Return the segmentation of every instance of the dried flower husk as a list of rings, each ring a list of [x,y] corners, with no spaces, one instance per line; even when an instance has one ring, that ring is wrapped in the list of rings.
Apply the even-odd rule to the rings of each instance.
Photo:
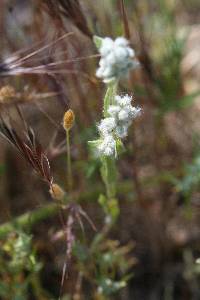
[[[10,85],[7,85],[3,86],[0,90],[0,103],[5,103],[11,100],[15,97],[16,93],[15,89]]]
[[[65,192],[64,191],[58,184],[54,183],[51,186],[49,191],[53,199],[56,200],[60,201],[63,200],[64,196],[65,196]]]
[[[63,118],[63,126],[66,131],[70,130],[73,127],[75,119],[75,115],[73,111],[70,109],[66,111]]]

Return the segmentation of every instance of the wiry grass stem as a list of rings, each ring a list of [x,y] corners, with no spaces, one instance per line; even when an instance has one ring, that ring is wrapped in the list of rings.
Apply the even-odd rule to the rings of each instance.
[[[67,180],[68,190],[71,191],[73,186],[73,178],[72,174],[71,159],[70,142],[70,135],[69,131],[71,130],[66,130],[66,138],[67,154]]]

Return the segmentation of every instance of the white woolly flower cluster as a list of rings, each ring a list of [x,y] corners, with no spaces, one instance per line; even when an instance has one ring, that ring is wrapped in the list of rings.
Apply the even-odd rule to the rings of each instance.
[[[102,120],[98,126],[98,129],[101,137],[101,141],[98,147],[99,154],[107,156],[116,155],[116,140],[121,139],[126,137],[128,133],[128,128],[131,124],[134,118],[135,118],[140,114],[141,110],[140,108],[134,107],[131,105],[132,97],[128,95],[122,96],[116,95],[115,98],[114,104],[109,106],[107,111],[109,115],[108,117]]]
[[[130,69],[134,68],[138,66],[138,61],[134,60],[135,54],[134,50],[129,47],[129,41],[123,37],[119,37],[114,40],[114,42],[111,38],[107,37],[102,39],[102,43],[99,50],[101,57],[99,64],[101,66],[98,68],[96,73],[97,77],[102,78],[105,83],[108,83],[114,80],[127,75]]]

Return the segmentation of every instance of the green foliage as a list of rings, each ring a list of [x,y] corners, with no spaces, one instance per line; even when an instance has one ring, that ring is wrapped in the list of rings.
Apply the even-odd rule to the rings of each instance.
[[[94,292],[106,298],[115,294],[122,288],[126,286],[127,281],[131,278],[131,274],[126,275],[130,268],[135,262],[133,258],[131,258],[132,245],[120,246],[118,241],[112,240],[105,238],[98,243],[98,247],[88,249],[87,247],[76,241],[73,251],[74,255],[77,257],[78,263],[78,268],[90,285],[95,287]],[[120,279],[117,280],[120,274]],[[84,267],[87,265],[87,268]],[[94,297],[90,299],[94,299]]]
[[[180,39],[174,34],[166,39],[165,44],[165,50],[161,59],[159,62],[159,66],[160,70],[159,78],[157,78],[157,84],[159,88],[161,95],[161,109],[166,110],[170,106],[176,105],[177,96],[181,88],[181,83],[180,66],[182,58],[183,52],[184,40]]]
[[[102,40],[104,40],[102,38],[95,35],[93,37],[94,44],[96,45],[97,49],[100,49],[102,44]]]
[[[126,275],[130,267],[134,262],[129,256],[132,249],[132,245],[120,246],[118,241],[112,240],[108,240],[104,242],[100,248],[102,250],[94,254],[96,258],[95,259],[98,265],[97,280],[98,287],[98,291],[106,296],[114,294],[120,289],[126,286],[126,281],[131,277]],[[120,273],[120,280],[116,280],[116,275]]]
[[[109,296],[116,293],[117,292],[121,289],[125,287],[126,286],[126,282],[124,281],[114,281],[109,278],[103,278],[98,281],[98,292],[104,294],[105,296]]]
[[[102,157],[101,160],[102,164],[101,171],[101,175],[103,180],[106,187],[107,193],[107,197],[110,198],[115,197],[116,191],[116,185],[117,173],[116,169],[115,160],[113,157]]]
[[[101,86],[91,73],[89,56],[93,57],[93,48],[88,45],[87,54],[82,52],[79,48],[79,43],[69,44],[69,50],[65,57],[65,44],[62,40],[62,55],[60,59],[56,50],[57,44],[53,47],[52,64],[58,59],[69,62],[69,81],[62,77],[62,72],[58,76],[47,76],[45,80],[50,88],[54,88],[54,78],[56,82],[55,94],[62,99],[59,87],[60,80],[72,105],[76,109],[78,134],[73,136],[73,144],[67,152],[73,151],[72,156],[74,176],[77,180],[74,190],[67,193],[72,201],[76,201],[82,206],[82,201],[95,207],[91,217],[98,229],[91,237],[89,230],[79,238],[78,223],[83,227],[82,218],[89,219],[83,208],[80,216],[73,206],[66,213],[65,206],[61,207],[64,218],[72,212],[71,228],[65,228],[70,232],[63,244],[67,247],[60,250],[63,256],[65,250],[72,248],[73,259],[66,262],[71,267],[68,279],[72,285],[73,292],[64,296],[63,300],[75,299],[74,291],[80,287],[80,299],[107,300],[118,298],[119,290],[125,287],[132,274],[132,268],[130,273],[130,269],[134,264],[134,254],[132,245],[120,245],[120,233],[117,237],[119,241],[109,239],[113,232],[118,234],[117,222],[120,212],[117,196],[122,196],[134,211],[138,221],[135,231],[138,238],[139,250],[149,246],[152,256],[162,260],[163,241],[160,237],[165,225],[168,234],[167,220],[171,226],[171,215],[176,220],[176,210],[170,212],[170,205],[183,195],[189,199],[196,191],[200,191],[200,155],[198,154],[191,163],[182,168],[183,162],[173,162],[173,143],[168,142],[168,138],[163,125],[163,114],[187,108],[200,95],[200,91],[185,95],[181,67],[185,44],[185,37],[180,36],[176,21],[175,1],[162,0],[156,1],[138,1],[124,0],[126,10],[130,27],[131,41],[135,46],[136,55],[144,64],[136,75],[130,76],[128,83],[124,82],[120,83],[120,87],[126,86],[127,92],[134,92],[138,101],[146,101],[144,109],[147,113],[139,130],[136,123],[133,142],[128,146],[126,153],[129,158],[120,165],[121,177],[118,185],[118,174],[117,165],[120,154],[124,152],[124,146],[120,139],[116,139],[116,157],[98,157],[97,148],[101,139],[88,142],[92,157],[89,161],[85,149],[86,141],[93,139],[97,131],[95,120],[99,106],[96,101],[105,92],[100,90]],[[39,274],[42,266],[37,260],[31,236],[17,230],[7,237],[6,241],[1,241],[0,258],[0,298],[4,299],[21,300],[29,299],[29,294],[36,299],[43,299],[44,293],[40,285]],[[105,11],[99,11],[100,18],[92,11],[92,21],[95,27],[90,32],[100,32],[111,36],[124,35],[120,7],[116,0],[100,3],[98,9],[104,7]],[[46,220],[61,208],[54,203],[54,207],[41,207],[36,213],[32,210],[19,218],[20,222],[8,222],[1,227],[0,235],[4,236],[13,229],[32,227],[41,220]],[[192,252],[183,252],[183,269],[178,256],[182,250],[179,244],[176,252],[176,240],[171,248],[170,239],[166,240],[170,264],[171,254],[178,257],[178,263],[184,271],[184,276],[192,287],[194,281],[200,273],[199,265],[195,263]],[[108,117],[107,107],[112,104],[118,87],[118,82],[113,82],[106,85],[106,91],[104,99],[103,118]],[[151,214],[162,228],[158,228],[148,231],[149,237],[142,237],[142,248],[140,242],[141,227],[145,228],[146,221],[144,217]],[[96,224],[95,216],[98,203],[103,212],[103,218]],[[94,36],[93,40],[97,50],[102,46],[102,37]],[[52,157],[60,152],[55,140],[52,144]],[[84,11],[90,16],[90,12],[96,5],[91,1],[87,2],[92,6]],[[77,273],[81,275],[80,285],[73,280]],[[142,135],[143,131],[145,138],[149,133],[148,146]],[[4,171],[4,165],[0,165],[0,177]],[[91,59],[92,71],[97,60]],[[124,227],[129,231],[129,219]],[[75,55],[71,64],[70,62],[71,53]],[[19,83],[17,99],[21,92]],[[98,182],[100,175],[104,185]],[[89,288],[89,293],[85,292],[85,286]],[[128,198],[136,203],[127,202]],[[51,299],[48,294],[44,299]],[[124,179],[131,175],[129,181]],[[86,125],[90,128],[84,128],[85,119]],[[75,19],[74,26],[79,23]],[[73,20],[73,14],[68,21]],[[47,82],[50,77],[53,82]],[[176,273],[176,267],[171,271]],[[73,79],[70,84],[70,75]],[[169,276],[164,274],[168,281]],[[61,17],[64,22],[65,15]],[[134,13],[136,18],[131,18]],[[114,24],[114,30],[110,27]],[[197,4],[196,0],[191,1]]]
[[[36,288],[37,292],[41,289],[39,285],[35,286],[36,279],[40,270],[42,266],[37,261],[34,250],[32,248],[32,237],[22,232],[13,232],[8,238],[5,242],[2,242],[0,253],[0,275],[1,279],[0,288],[0,296],[4,299],[20,300],[24,300],[28,299],[28,291],[31,286]]]
[[[98,150],[96,150],[100,142],[99,138],[98,140],[88,141],[89,149],[91,152],[91,153],[95,155],[95,152]]]
[[[111,217],[112,222],[115,222],[118,216],[120,211],[119,210],[118,200],[115,198],[109,198],[109,201],[102,193],[99,197],[98,201],[101,206],[103,210],[106,215]]]
[[[183,89],[183,80],[181,70],[181,63],[183,58],[186,40],[187,36],[186,33],[180,35],[180,30],[176,23],[175,10],[175,5],[173,5],[164,0],[158,0],[159,8],[150,18],[152,34],[151,46],[149,50],[152,56],[151,60],[153,76],[152,84],[154,85],[154,91],[159,108],[159,112],[163,114],[168,112],[182,109],[192,104],[194,100],[199,94],[199,90],[198,90],[191,94],[185,96]],[[146,28],[147,34],[150,28]]]
[[[109,115],[107,111],[107,110],[109,106],[109,105],[113,104],[115,95],[116,95],[117,88],[118,82],[111,82],[113,83],[109,83],[108,86],[104,99],[104,105],[103,109],[104,117],[109,117]]]
[[[191,164],[188,164],[185,168],[184,174],[185,174],[181,180],[177,181],[177,187],[178,191],[179,191],[186,195],[190,194],[194,191],[199,188],[200,182],[200,155],[197,155]]]
[[[85,173],[87,178],[92,180],[96,178],[95,175],[95,173],[96,175],[100,167],[100,159],[99,161],[96,157],[96,159],[91,159],[90,163],[86,163],[85,166]]]

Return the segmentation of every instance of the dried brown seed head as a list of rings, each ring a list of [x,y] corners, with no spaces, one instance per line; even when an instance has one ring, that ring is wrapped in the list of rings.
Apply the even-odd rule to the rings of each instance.
[[[73,125],[75,120],[75,116],[73,111],[70,109],[66,111],[63,118],[63,126],[66,131],[70,130],[71,129]]]
[[[65,196],[65,192],[64,191],[58,184],[54,183],[51,186],[50,190],[49,191],[53,199],[60,201],[63,200],[64,196]]]
[[[16,93],[15,89],[11,86],[10,85],[7,85],[3,86],[0,90],[0,103],[5,103],[15,97]]]

